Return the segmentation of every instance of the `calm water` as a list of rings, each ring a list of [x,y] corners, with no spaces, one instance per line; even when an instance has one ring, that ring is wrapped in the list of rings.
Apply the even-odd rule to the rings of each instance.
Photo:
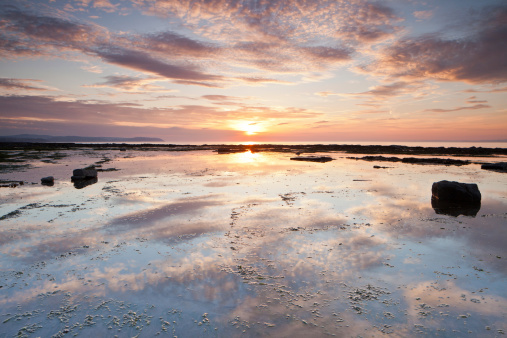
[[[291,161],[289,153],[244,153],[221,155],[206,151],[190,152],[74,151],[55,163],[33,162],[34,167],[24,171],[2,174],[3,178],[39,182],[43,176],[55,175],[55,186],[49,187],[38,184],[0,189],[0,336],[40,337],[71,335],[133,337],[169,336],[198,337],[271,336],[275,337],[342,336],[397,336],[496,337],[507,331],[507,175],[480,169],[480,164],[457,167],[354,161],[333,153],[334,161],[325,163]],[[443,179],[478,184],[483,200],[476,217],[437,214],[430,204],[432,183]],[[108,157],[102,168],[116,168],[120,171],[100,172],[98,181],[77,190],[70,180],[72,169],[86,166]],[[375,164],[390,168],[373,169]]]

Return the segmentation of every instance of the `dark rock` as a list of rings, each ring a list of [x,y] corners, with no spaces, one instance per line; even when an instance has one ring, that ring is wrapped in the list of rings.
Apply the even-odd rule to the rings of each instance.
[[[472,184],[449,181],[442,181],[433,183],[432,188],[432,199],[436,199],[442,202],[445,201],[449,202],[462,203],[475,203],[481,201],[481,194],[478,188],[477,184]]]
[[[431,200],[432,206],[437,214],[445,214],[453,216],[459,216],[460,214],[468,216],[475,216],[481,208],[481,194],[478,188],[477,184],[470,184],[443,180],[445,181],[435,182],[432,186],[432,198]]]
[[[289,159],[291,160],[302,161],[321,162],[328,162],[333,160],[334,159],[328,156],[323,156],[319,157],[315,156],[300,156],[298,157],[293,157]]]
[[[97,171],[96,169],[92,169],[86,168],[88,169],[76,169],[73,171],[73,175],[71,178],[72,181],[79,180],[81,180],[93,178],[97,178]]]
[[[481,168],[481,169],[490,170],[507,171],[507,162],[500,162],[496,163],[487,163],[482,165]]]
[[[454,165],[460,166],[463,165],[467,165],[471,163],[470,161],[459,160],[455,159],[429,158],[415,158],[411,157],[403,158],[395,157],[373,156],[366,156],[362,157],[347,157],[347,159],[363,160],[368,161],[375,161],[394,162],[398,162],[412,164],[445,165],[447,166]]]
[[[127,149],[123,147],[119,149],[121,150],[119,151],[126,151]]]
[[[96,169],[98,173],[99,172],[107,172],[118,171],[121,169],[113,168],[101,169],[103,168],[99,169]]]
[[[49,186],[53,186],[54,184],[54,177],[52,176],[47,176],[49,177],[45,177],[41,178],[41,184],[44,185]]]

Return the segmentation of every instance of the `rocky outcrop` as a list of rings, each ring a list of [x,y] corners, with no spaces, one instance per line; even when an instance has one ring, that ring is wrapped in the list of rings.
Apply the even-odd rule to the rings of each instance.
[[[444,180],[442,181],[433,183],[432,188],[432,199],[436,199],[440,201],[445,201],[459,203],[476,203],[481,201],[481,194],[478,188],[477,184],[472,184],[449,181]]]
[[[47,176],[49,177],[45,177],[41,178],[41,184],[44,185],[49,186],[53,186],[54,184],[54,177],[52,176]]]
[[[72,181],[89,179],[93,178],[97,178],[97,170],[93,168],[86,168],[84,169],[77,169],[73,170],[73,175],[71,178]]]
[[[433,183],[432,188],[432,196],[431,200],[432,206],[436,213],[454,216],[464,215],[469,216],[476,216],[481,207],[481,194],[476,184],[463,183],[443,180],[443,181]]]
[[[368,161],[398,162],[411,164],[415,164],[444,165],[448,166],[453,165],[459,166],[471,164],[471,161],[462,160],[454,159],[432,158],[417,158],[409,157],[403,158],[395,157],[373,156],[365,156],[363,157],[347,157],[347,159],[363,160]]]
[[[481,169],[490,170],[507,172],[507,162],[500,162],[496,163],[487,163],[482,165],[481,168]]]
[[[328,156],[319,156],[321,157],[313,156],[299,156],[297,157],[293,157],[289,159],[292,160],[301,161],[320,162],[328,162],[333,160],[334,159]]]

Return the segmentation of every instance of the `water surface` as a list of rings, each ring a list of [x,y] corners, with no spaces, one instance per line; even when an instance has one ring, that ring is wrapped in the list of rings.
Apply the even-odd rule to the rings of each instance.
[[[30,185],[0,189],[0,336],[62,336],[66,334],[88,336],[182,336],[186,337],[263,336],[413,336],[419,333],[449,337],[476,336],[495,337],[505,333],[507,318],[507,182],[505,174],[481,170],[478,164],[458,167],[365,162],[346,159],[344,154],[330,154],[336,160],[326,163],[290,161],[290,153],[255,153],[217,154],[210,151],[180,152],[154,151],[74,151],[55,163],[34,162],[28,170],[3,174],[4,178],[39,183],[42,176],[55,175],[55,186]],[[431,206],[431,184],[442,179],[477,184],[483,196],[477,216],[455,216],[438,213]],[[120,170],[100,172],[98,180],[77,190],[70,180],[72,169],[86,166],[105,158],[111,159],[102,166]],[[375,170],[374,165],[389,167]]]

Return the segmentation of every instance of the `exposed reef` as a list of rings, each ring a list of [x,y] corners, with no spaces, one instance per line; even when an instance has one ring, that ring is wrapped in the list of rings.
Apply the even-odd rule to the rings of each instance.
[[[49,151],[79,149],[87,149],[108,150],[115,149],[119,151],[134,150],[198,151],[201,150],[211,150],[220,153],[232,153],[245,151],[258,152],[276,152],[299,153],[338,152],[357,154],[382,154],[405,155],[422,155],[443,156],[441,155],[476,157],[507,155],[507,148],[494,148],[472,147],[465,148],[451,147],[414,147],[394,145],[387,146],[379,145],[354,145],[324,144],[302,145],[259,144],[251,145],[232,145],[214,144],[192,145],[162,144],[136,144],[114,143],[93,144],[77,143],[41,143],[19,142],[0,142],[0,150],[26,150]]]

